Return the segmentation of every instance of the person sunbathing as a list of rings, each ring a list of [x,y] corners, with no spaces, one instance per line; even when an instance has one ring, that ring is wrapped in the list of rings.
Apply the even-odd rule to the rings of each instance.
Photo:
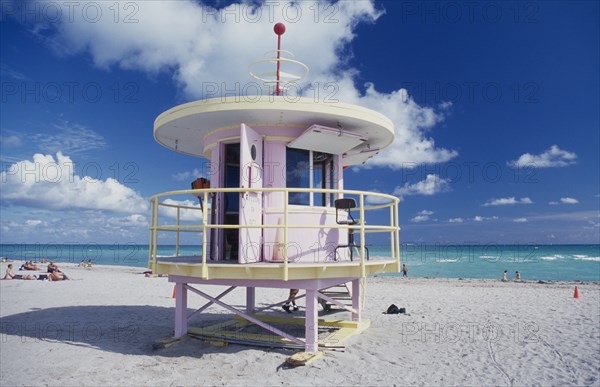
[[[32,280],[36,279],[35,276],[27,275],[16,275],[13,270],[12,264],[9,264],[6,271],[5,276],[1,279],[6,280],[19,279],[28,280]]]
[[[56,281],[69,280],[69,278],[63,273],[59,271],[54,271],[48,274],[48,280],[51,281]]]
[[[27,261],[26,263],[21,266],[21,269],[26,270],[36,270],[34,271],[40,270],[38,266],[36,265],[31,261]]]
[[[57,265],[53,262],[51,262],[48,264],[47,271],[48,273],[59,272],[61,272]]]

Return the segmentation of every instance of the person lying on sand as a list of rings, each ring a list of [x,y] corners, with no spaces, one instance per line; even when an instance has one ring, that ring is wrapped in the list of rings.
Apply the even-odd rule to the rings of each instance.
[[[169,275],[163,274],[157,274],[159,275],[153,274],[152,270],[148,270],[141,273],[145,275],[145,277],[166,277]]]
[[[29,280],[36,280],[35,276],[27,275],[17,275],[14,273],[12,264],[9,264],[6,271],[5,276],[1,279],[6,280],[18,279]]]
[[[48,280],[51,281],[56,281],[69,280],[69,279],[64,273],[57,271],[51,272],[53,273],[48,274]]]
[[[20,267],[22,268],[20,269],[25,270],[40,270],[38,266],[36,265],[31,261],[28,261]]]
[[[51,262],[48,266],[48,280],[51,281],[55,281],[68,280],[71,279],[67,277],[58,267],[54,262]]]

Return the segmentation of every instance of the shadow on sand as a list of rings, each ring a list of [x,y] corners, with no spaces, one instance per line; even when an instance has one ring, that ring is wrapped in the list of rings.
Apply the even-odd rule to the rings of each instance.
[[[135,355],[184,356],[201,357],[207,354],[218,353],[233,353],[253,348],[246,346],[230,344],[224,347],[213,346],[203,341],[189,338],[178,344],[167,348],[153,350],[153,343],[161,339],[173,337],[174,308],[151,306],[119,305],[108,306],[76,306],[39,309],[0,318],[0,339],[3,344],[11,341],[30,342],[38,342],[42,341],[94,348],[106,351]],[[228,321],[231,315],[202,313],[202,325]],[[289,350],[262,348],[261,350],[290,354]],[[197,326],[199,321],[194,320],[192,325]]]

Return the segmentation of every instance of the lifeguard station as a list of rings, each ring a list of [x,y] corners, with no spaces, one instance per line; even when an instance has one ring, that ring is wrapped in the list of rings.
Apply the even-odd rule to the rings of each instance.
[[[251,64],[250,74],[261,81],[275,84],[275,95],[239,96],[201,100],[177,106],[159,115],[154,123],[154,138],[162,145],[179,153],[206,158],[210,163],[209,183],[200,188],[162,193],[152,197],[149,268],[158,274],[168,274],[176,292],[175,338],[193,333],[187,319],[214,304],[221,306],[251,324],[255,324],[280,337],[282,343],[304,349],[306,353],[315,354],[332,343],[338,344],[350,335],[366,329],[369,323],[361,315],[365,276],[373,274],[399,271],[400,259],[398,198],[378,193],[344,189],[344,168],[366,162],[394,140],[393,123],[382,114],[359,106],[285,96],[285,87],[306,75],[308,68],[299,62],[283,58],[280,40],[286,28],[279,22],[274,28],[279,40],[276,55]],[[274,313],[264,313],[269,307],[257,310],[256,288],[299,289],[307,297],[304,318],[285,319],[289,316],[278,307]],[[346,309],[349,313],[347,321],[318,319],[320,302]],[[390,252],[384,256],[369,254],[368,237],[372,233],[384,233]],[[322,290],[346,283],[351,284],[351,306],[329,296]],[[246,290],[245,311],[222,302],[222,298],[238,286]],[[180,235],[196,235],[201,255],[180,255]],[[175,252],[173,257],[159,257],[157,253],[163,233],[175,234]],[[187,306],[189,292],[205,298],[208,303],[190,315]],[[304,323],[304,337],[297,337],[280,328],[285,323]],[[219,296],[214,297],[196,288],[195,284],[227,286]],[[325,338],[319,336],[319,325],[342,327]],[[193,194],[204,204],[200,207],[181,204]],[[184,222],[182,213],[197,212],[196,222]],[[276,72],[260,73],[255,69],[266,64],[277,68]],[[225,341],[236,341],[225,330],[213,334]],[[290,66],[301,70],[301,76],[294,76],[281,70]],[[284,289],[281,293],[281,305],[288,293]],[[162,214],[168,211],[177,215],[169,218]],[[260,342],[259,335],[252,342]]]

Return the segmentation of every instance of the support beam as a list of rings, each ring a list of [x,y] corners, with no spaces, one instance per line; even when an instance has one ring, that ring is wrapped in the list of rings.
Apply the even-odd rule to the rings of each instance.
[[[255,313],[255,287],[246,287],[246,313],[251,314]]]
[[[203,312],[205,310],[212,305],[214,304],[211,300],[204,305],[200,308],[188,315],[188,321],[196,314]],[[238,287],[232,286],[231,286],[216,297],[217,300],[219,300],[226,295]]]
[[[349,307],[341,302],[323,294],[319,292],[317,292],[317,294],[318,298],[322,299],[332,304],[339,306],[339,307],[349,311],[354,314],[358,313],[358,311],[352,307]]]
[[[175,285],[176,299],[175,322],[175,338],[180,338],[187,334],[187,288],[185,283],[177,282]]]
[[[305,331],[305,352],[314,353],[318,352],[318,321],[317,298],[317,290],[311,289],[307,289],[306,292]]]
[[[188,287],[189,290],[222,307],[237,315],[275,334],[288,339],[297,344],[304,345],[305,342],[285,332],[267,324],[229,305],[224,303],[209,295],[193,287],[189,286]]]
[[[356,311],[352,313],[352,321],[361,321],[362,315],[362,296],[361,279],[357,278],[352,280],[352,308]]]

